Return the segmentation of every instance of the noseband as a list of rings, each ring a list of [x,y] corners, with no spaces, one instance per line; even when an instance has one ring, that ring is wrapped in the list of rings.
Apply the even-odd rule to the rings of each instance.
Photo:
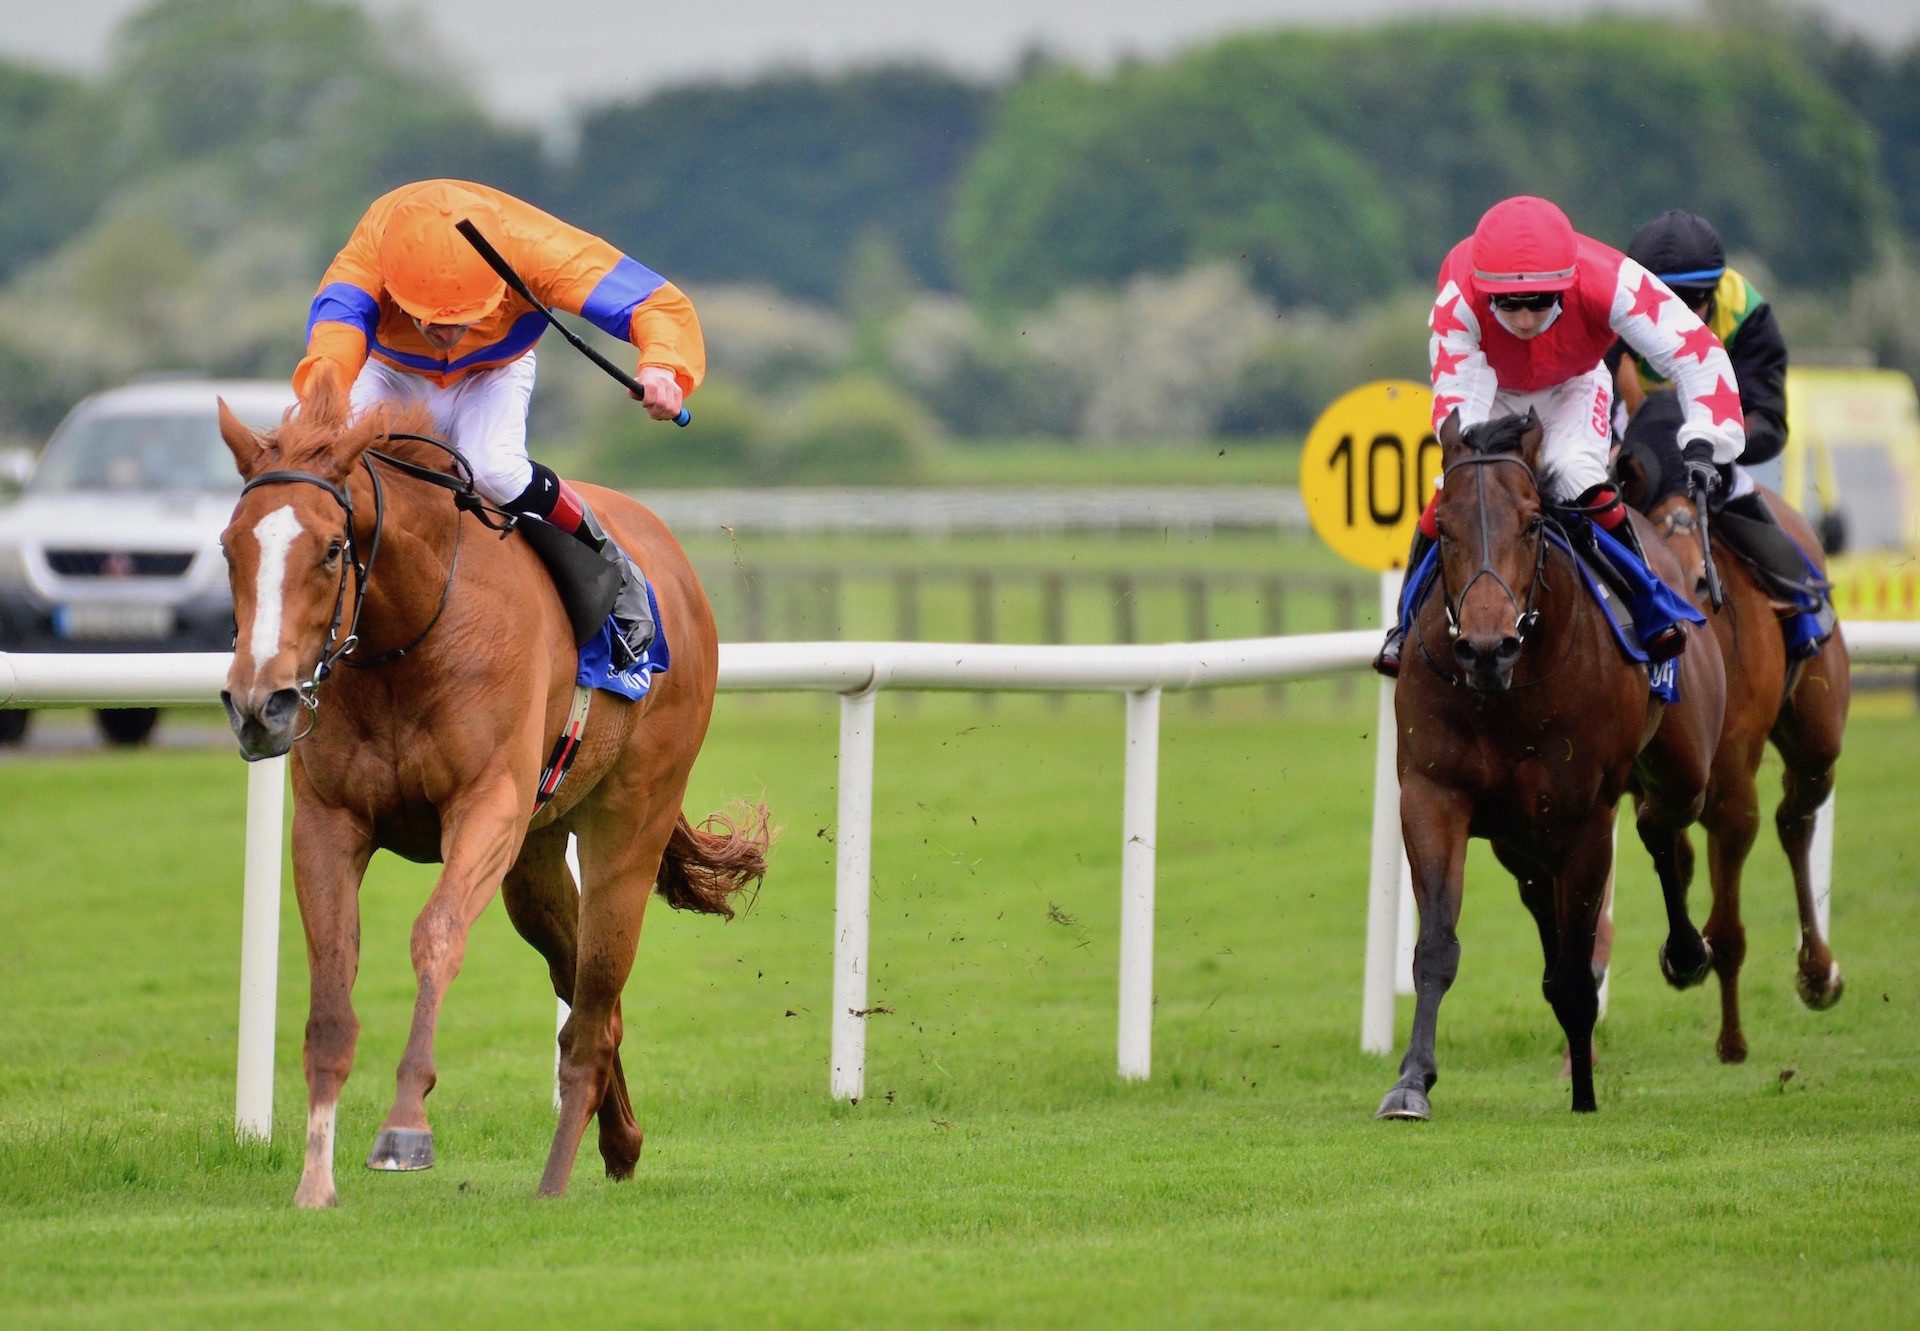
[[[364,562],[360,555],[351,490],[315,473],[296,469],[269,470],[246,481],[240,494],[271,484],[311,484],[323,490],[337,502],[346,517],[344,553],[327,639],[311,676],[295,685],[301,704],[312,717],[319,705],[317,690],[339,662],[357,668],[374,668],[396,662],[426,639],[445,611],[457,574],[461,549],[460,511],[470,512],[504,539],[517,523],[517,517],[487,504],[477,493],[468,462],[443,441],[419,434],[395,433],[386,437],[427,443],[446,452],[460,475],[451,476],[369,448],[360,459],[371,483],[375,513]],[[376,459],[400,472],[452,491],[456,510],[454,547],[440,601],[425,626],[407,643],[367,661],[349,655],[358,645],[360,623],[381,542],[385,514],[384,487],[374,463]],[[350,575],[355,589],[353,617],[343,637],[340,633]],[[312,731],[312,719],[295,741]]]
[[[1492,565],[1492,552],[1488,529],[1484,471],[1475,476],[1479,482],[1481,566],[1456,597],[1447,586],[1444,559],[1440,567],[1444,606],[1450,640],[1457,640],[1460,633],[1459,607],[1480,577],[1490,577],[1495,581],[1516,611],[1513,634],[1523,647],[1528,636],[1539,624],[1541,616],[1535,605],[1541,581],[1547,546],[1546,537],[1536,532],[1536,557],[1524,604],[1513,588]],[[1470,455],[1455,462],[1443,472],[1442,483],[1460,469],[1506,463],[1521,467],[1538,490],[1537,479],[1531,467],[1521,458],[1508,454]]]

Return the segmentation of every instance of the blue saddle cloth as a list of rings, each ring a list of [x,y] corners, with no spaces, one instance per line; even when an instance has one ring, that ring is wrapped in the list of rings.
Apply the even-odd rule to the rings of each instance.
[[[1705,625],[1705,616],[1639,561],[1628,548],[1597,526],[1593,532],[1604,554],[1634,583],[1634,594],[1627,610],[1638,624],[1660,624],[1680,620]],[[1548,525],[1545,535],[1557,546],[1567,552],[1591,598],[1597,603],[1624,657],[1648,668],[1650,691],[1668,703],[1678,700],[1678,658],[1653,663],[1622,622],[1614,599],[1557,528]],[[1400,605],[1400,622],[1403,633],[1410,632],[1413,617],[1437,578],[1438,546],[1428,553],[1404,584]]]
[[[1836,616],[1825,590],[1829,585],[1825,575],[1814,561],[1795,541],[1795,548],[1807,570],[1807,580],[1793,596],[1794,613],[1782,617],[1781,623],[1789,661],[1805,660],[1817,654],[1834,630]],[[1768,590],[1777,595],[1781,589],[1775,584]]]
[[[576,681],[579,685],[602,690],[636,701],[646,696],[650,689],[652,675],[669,669],[670,655],[666,626],[660,616],[657,599],[650,579],[645,584],[649,605],[655,624],[655,635],[643,659],[624,672],[616,672],[613,667],[613,646],[616,630],[611,614],[595,635],[580,648]]]

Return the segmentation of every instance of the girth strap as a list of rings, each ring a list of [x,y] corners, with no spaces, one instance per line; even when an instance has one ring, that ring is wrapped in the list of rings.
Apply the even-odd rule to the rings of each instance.
[[[534,810],[536,814],[552,799],[576,758],[590,707],[592,690],[585,685],[576,685],[573,702],[567,723],[558,738],[537,786]]]

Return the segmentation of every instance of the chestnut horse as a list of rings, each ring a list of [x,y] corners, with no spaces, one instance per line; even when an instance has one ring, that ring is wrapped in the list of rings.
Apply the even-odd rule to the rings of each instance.
[[[1791,868],[1801,924],[1795,986],[1804,1004],[1816,1010],[1830,1008],[1842,995],[1844,979],[1818,923],[1807,861],[1817,811],[1832,791],[1850,700],[1850,661],[1838,629],[1815,656],[1790,668],[1778,615],[1757,573],[1714,529],[1710,537],[1714,561],[1725,595],[1717,610],[1709,602],[1700,532],[1688,495],[1673,429],[1679,413],[1660,411],[1661,397],[1651,397],[1653,408],[1635,416],[1616,466],[1624,497],[1649,517],[1684,569],[1683,583],[1711,624],[1727,665],[1727,707],[1720,745],[1715,755],[1701,823],[1706,830],[1713,906],[1704,928],[1720,983],[1722,1021],[1715,1048],[1722,1062],[1743,1062],[1749,1050],[1739,1015],[1738,981],[1747,946],[1741,918],[1741,875],[1760,826],[1756,773],[1769,738],[1783,759],[1783,797],[1774,815],[1777,833]],[[1762,495],[1780,524],[1824,571],[1824,556],[1810,524],[1771,490]]]
[[[1715,639],[1690,624],[1678,666],[1679,701],[1669,706],[1650,694],[1648,668],[1625,658],[1566,547],[1548,537],[1548,517],[1538,486],[1542,427],[1533,414],[1503,417],[1461,433],[1456,413],[1439,430],[1444,484],[1436,509],[1440,532],[1438,585],[1416,611],[1395,693],[1402,827],[1420,919],[1414,959],[1416,1009],[1400,1077],[1377,1110],[1380,1118],[1427,1119],[1437,1071],[1434,1046],[1439,1005],[1457,973],[1467,839],[1488,838],[1536,922],[1545,960],[1542,989],[1568,1038],[1574,1112],[1595,1110],[1591,1036],[1598,1009],[1593,940],[1612,860],[1615,805],[1630,783],[1647,793],[1636,825],[1659,870],[1669,925],[1660,967],[1678,988],[1704,980],[1710,954],[1687,916],[1683,830],[1700,812],[1723,707],[1722,664]],[[1657,542],[1646,542],[1662,577],[1677,579],[1679,567]]]
[[[418,997],[392,1103],[367,1164],[375,1169],[427,1168],[433,1156],[425,1099],[435,1083],[434,1025],[475,920],[499,889],[514,927],[545,957],[555,993],[572,1006],[559,1038],[559,1113],[540,1193],[564,1192],[589,1118],[599,1115],[599,1147],[610,1178],[630,1178],[643,1145],[620,1064],[622,990],[632,967],[646,901],[656,887],[673,907],[731,916],[730,896],[761,877],[768,840],[764,808],[714,833],[690,825],[681,803],[714,703],[718,651],[711,609],[681,548],[653,514],[621,495],[587,486],[596,512],[652,579],[673,659],[640,703],[596,691],[576,759],[550,802],[534,812],[543,760],[569,720],[576,670],[575,638],[549,575],[524,539],[496,539],[442,487],[369,455],[378,446],[419,468],[445,471],[449,454],[401,437],[426,431],[425,415],[377,409],[353,420],[342,397],[325,392],[274,431],[257,435],[220,404],[220,429],[246,484],[223,537],[235,607],[237,642],[223,698],[243,754],[249,761],[292,751],[294,879],[310,960],[311,994],[303,1060],[309,1091],[305,1163],[295,1202],[307,1208],[336,1203],[333,1160],[337,1100],[351,1067],[359,1025],[350,998],[359,960],[359,884],[375,849],[444,866],[411,934]],[[578,835],[583,880],[577,892],[564,856],[568,833]],[[330,673],[335,661],[366,667]]]

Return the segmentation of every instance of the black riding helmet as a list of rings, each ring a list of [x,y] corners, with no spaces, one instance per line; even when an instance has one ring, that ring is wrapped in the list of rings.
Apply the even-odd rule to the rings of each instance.
[[[1724,246],[1715,228],[1702,216],[1676,208],[1660,214],[1640,227],[1630,241],[1626,253],[1666,284],[1688,304],[1695,305],[1712,293],[1726,269]]]

